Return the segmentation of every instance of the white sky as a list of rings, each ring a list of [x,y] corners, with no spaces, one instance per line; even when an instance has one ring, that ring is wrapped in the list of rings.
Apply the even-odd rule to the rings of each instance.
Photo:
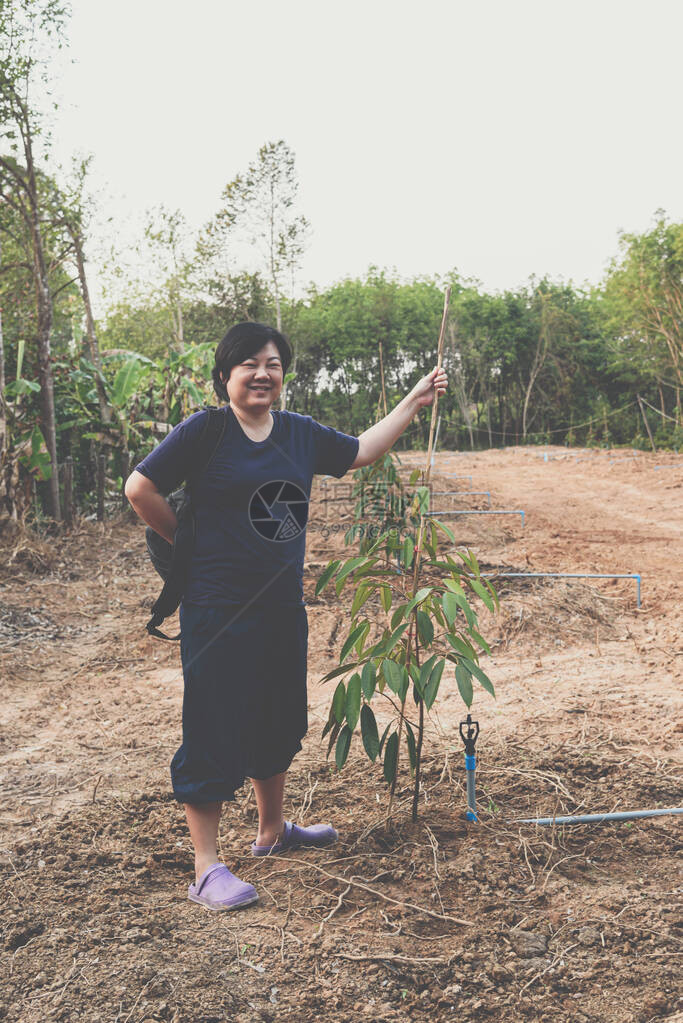
[[[683,4],[676,0],[348,0],[334,4],[320,0],[73,0],[70,55],[75,61],[61,76],[55,154],[65,161],[73,151],[94,152],[93,181],[108,197],[100,213],[113,218],[108,230],[119,239],[132,238],[146,208],[162,203],[181,210],[195,228],[214,214],[222,187],[253,160],[262,143],[283,137],[296,154],[301,208],[314,227],[303,274],[321,286],[376,264],[409,276],[457,269],[492,290],[518,286],[533,274],[596,282],[617,250],[617,230],[646,230],[659,206],[674,220],[683,218],[683,135],[681,131]]]

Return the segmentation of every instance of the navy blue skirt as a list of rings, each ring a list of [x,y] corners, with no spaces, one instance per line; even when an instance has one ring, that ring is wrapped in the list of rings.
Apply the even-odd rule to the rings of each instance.
[[[204,606],[180,603],[181,652],[184,681],[182,721],[183,741],[170,763],[174,797],[184,804],[231,800],[247,778],[265,779],[287,770],[307,731],[307,657],[308,625],[306,605],[250,605]]]

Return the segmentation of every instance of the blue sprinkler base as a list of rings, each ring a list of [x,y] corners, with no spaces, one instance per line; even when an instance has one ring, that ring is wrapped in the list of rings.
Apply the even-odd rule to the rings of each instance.
[[[469,809],[466,813],[466,819],[469,821],[478,822],[478,818],[475,813],[474,813],[470,810]]]

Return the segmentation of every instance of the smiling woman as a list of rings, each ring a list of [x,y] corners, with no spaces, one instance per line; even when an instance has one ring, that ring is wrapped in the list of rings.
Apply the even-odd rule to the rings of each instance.
[[[227,402],[225,435],[193,493],[196,521],[196,540],[180,610],[181,652],[184,679],[183,740],[171,763],[172,792],[184,805],[194,847],[196,882],[188,891],[189,899],[214,909],[230,909],[256,900],[254,887],[236,878],[217,858],[216,841],[222,802],[232,800],[247,778],[252,780],[259,813],[259,830],[251,850],[254,855],[302,845],[324,845],[337,840],[337,831],[330,825],[294,826],[282,817],[284,778],[308,728],[306,679],[308,624],[303,592],[303,566],[308,503],[314,473],[343,476],[358,453],[359,440],[294,412],[274,410],[292,354],[287,340],[271,326],[249,322],[235,325],[217,346],[212,376],[217,396]],[[127,483],[126,493],[138,513],[172,542],[176,525],[174,513],[163,497],[191,472],[207,410],[199,411],[182,422],[138,465]]]
[[[195,852],[196,884],[189,885],[189,899],[213,909],[231,909],[257,900],[255,888],[235,877],[217,858],[216,843],[221,807],[250,778],[256,795],[260,826],[251,853],[256,856],[302,846],[325,846],[338,838],[335,828],[326,824],[298,827],[282,817],[285,776],[307,730],[307,659],[308,625],[303,589],[305,534],[313,475],[326,474],[340,478],[351,468],[374,461],[390,447],[420,407],[446,388],[446,376],[439,367],[420,380],[387,416],[357,438],[321,424],[308,415],[274,409],[292,353],[287,340],[271,326],[250,322],[235,325],[217,346],[212,374],[216,396],[227,402],[225,431],[207,468],[193,486],[196,538],[180,610],[181,652],[184,679],[183,740],[171,763],[172,792],[184,805]],[[171,543],[178,523],[164,496],[190,475],[198,460],[198,443],[209,410],[201,410],[182,422],[137,466],[126,484],[126,494],[137,513]]]

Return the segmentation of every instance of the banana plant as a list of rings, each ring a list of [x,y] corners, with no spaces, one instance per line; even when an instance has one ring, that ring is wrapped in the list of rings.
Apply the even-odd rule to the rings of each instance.
[[[3,396],[8,413],[7,422],[8,435],[6,447],[7,455],[12,451],[18,462],[37,480],[48,480],[52,474],[52,468],[46,442],[40,427],[35,423],[31,426],[26,422],[29,411],[23,399],[27,396],[40,393],[40,385],[35,381],[22,377],[22,372],[25,349],[25,339],[20,339],[17,345],[16,378],[5,386]]]

